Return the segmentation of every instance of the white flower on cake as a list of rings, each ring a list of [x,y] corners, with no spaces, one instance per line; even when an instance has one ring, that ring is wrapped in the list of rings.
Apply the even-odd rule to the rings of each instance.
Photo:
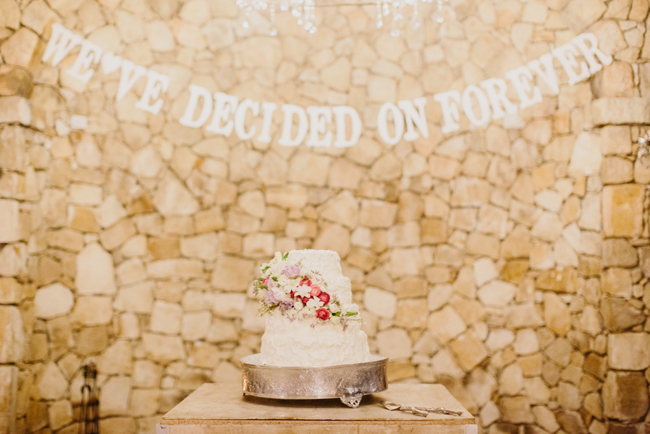
[[[319,272],[302,266],[301,261],[293,261],[289,259],[289,253],[283,254],[277,251],[274,257],[269,263],[261,265],[262,276],[254,284],[254,293],[262,295],[262,306],[259,314],[264,315],[279,309],[282,314],[292,318],[303,318],[311,317],[323,322],[329,321],[335,324],[346,323],[340,319],[350,320],[359,318],[358,307],[352,304],[343,309],[337,297],[329,294],[326,283]],[[336,322],[332,319],[337,316]]]

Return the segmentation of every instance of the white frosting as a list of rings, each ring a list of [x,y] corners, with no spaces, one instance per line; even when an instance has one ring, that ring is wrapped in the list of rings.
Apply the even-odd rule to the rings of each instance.
[[[346,326],[329,322],[324,323],[315,319],[290,319],[277,310],[266,317],[266,326],[261,345],[262,364],[278,366],[290,366],[313,367],[360,363],[370,361],[370,356],[366,333],[361,330],[361,321],[350,320],[346,322]],[[340,301],[344,311],[358,311],[358,307],[351,303],[352,298],[350,280],[342,275],[338,253],[331,251],[317,250],[290,251],[289,258],[293,261],[300,260],[301,266],[320,273],[327,284],[326,291]]]

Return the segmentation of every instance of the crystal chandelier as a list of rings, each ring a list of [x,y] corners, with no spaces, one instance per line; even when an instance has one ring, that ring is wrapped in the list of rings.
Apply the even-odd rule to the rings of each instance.
[[[376,3],[322,3],[317,7],[360,6],[376,6],[376,17],[375,24],[378,29],[389,26],[391,36],[399,37],[407,26],[405,14],[407,10],[411,10],[410,23],[410,28],[416,30],[420,28],[422,21],[419,9],[419,3],[435,3],[435,9],[432,18],[436,23],[441,24],[453,16],[453,11],[449,4],[449,0],[376,0]],[[315,15],[316,4],[314,0],[237,0],[237,6],[244,12],[243,28],[250,28],[250,16],[253,11],[260,13],[267,13],[271,22],[271,29],[269,34],[275,37],[278,33],[276,22],[276,12],[290,12],[301,27],[310,34],[314,34],[317,30]]]

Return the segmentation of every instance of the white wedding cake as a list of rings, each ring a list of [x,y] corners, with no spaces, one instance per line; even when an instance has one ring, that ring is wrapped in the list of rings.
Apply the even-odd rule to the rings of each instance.
[[[272,261],[261,266],[262,275],[255,283],[255,291],[263,296],[260,312],[266,319],[266,326],[261,345],[262,364],[277,366],[318,367],[369,362],[370,356],[366,333],[361,330],[361,320],[358,307],[352,300],[350,280],[342,275],[339,257],[336,252],[324,250],[296,250],[283,255],[278,252]]]

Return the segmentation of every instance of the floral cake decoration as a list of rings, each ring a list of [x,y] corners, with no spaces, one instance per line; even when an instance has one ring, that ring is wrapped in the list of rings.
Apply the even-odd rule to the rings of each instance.
[[[327,284],[320,273],[302,266],[301,261],[293,261],[289,259],[289,253],[276,252],[275,256],[270,262],[261,265],[261,277],[254,282],[254,294],[262,296],[262,305],[259,312],[262,316],[279,309],[282,314],[292,319],[303,318],[314,318],[318,322],[330,322],[334,324],[342,323],[344,326],[347,320],[360,319],[358,312],[347,311],[334,294],[330,294],[327,290]]]

